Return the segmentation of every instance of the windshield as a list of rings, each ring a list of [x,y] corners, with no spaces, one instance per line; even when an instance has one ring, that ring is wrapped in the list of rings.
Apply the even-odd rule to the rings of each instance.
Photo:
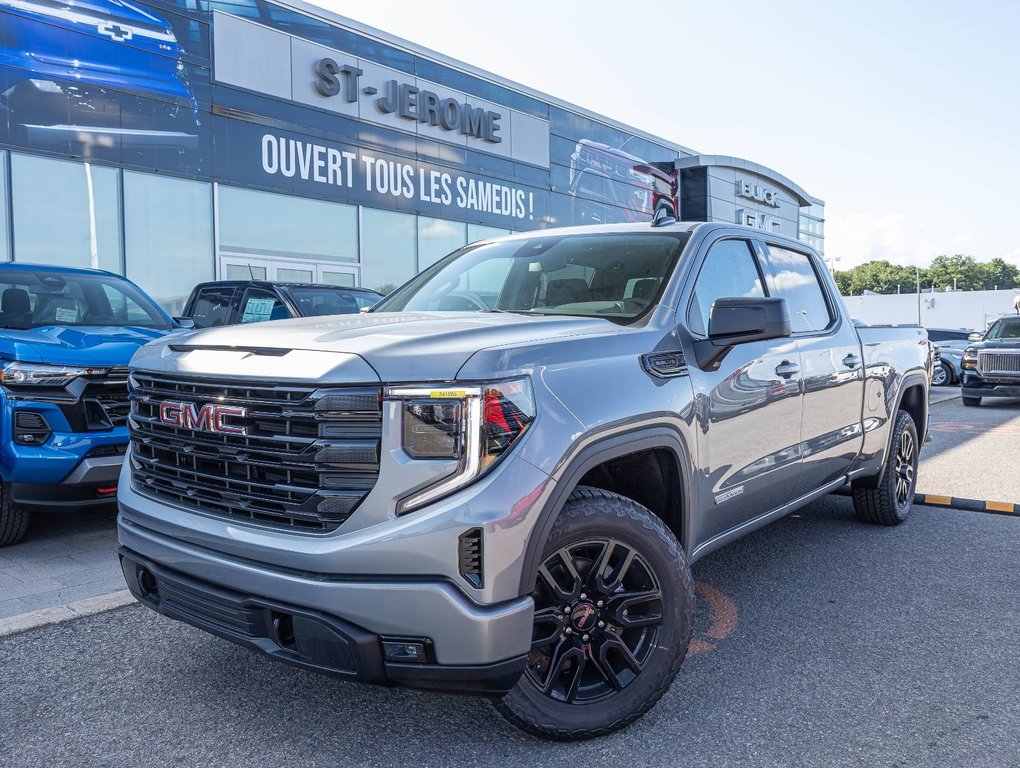
[[[302,317],[358,313],[363,307],[371,307],[381,299],[382,295],[374,292],[346,290],[342,288],[308,286],[306,287],[289,287],[288,290]]]
[[[496,241],[456,251],[387,298],[374,311],[499,311],[530,314],[556,314],[604,318],[623,323],[640,317],[654,304],[687,238],[686,234],[633,233],[560,235]]]
[[[166,329],[171,327],[168,318],[152,301],[133,285],[112,275],[49,272],[25,270],[0,270],[0,327],[10,329],[27,329],[45,326],[130,326]]]
[[[984,340],[1009,340],[1020,339],[1020,318],[998,319],[989,329]]]

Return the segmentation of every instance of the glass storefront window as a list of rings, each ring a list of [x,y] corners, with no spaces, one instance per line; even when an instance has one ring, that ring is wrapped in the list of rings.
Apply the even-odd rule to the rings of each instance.
[[[179,315],[195,283],[214,279],[214,269],[211,184],[156,175],[124,171],[126,275],[137,283],[172,315]]]
[[[8,153],[0,150],[0,261],[11,261],[9,229],[8,224],[8,204],[7,173]]]
[[[221,185],[218,189],[219,247],[223,252],[253,253],[274,256],[299,257],[307,259],[356,262],[358,258],[357,206],[231,187]]]
[[[13,153],[11,157],[14,240],[16,261],[85,268],[96,267],[116,272],[122,271],[119,170],[77,162]]]
[[[512,233],[512,230],[507,229],[475,224],[468,224],[468,235],[467,242],[471,243],[486,239],[504,236]]]
[[[418,271],[422,270],[467,243],[467,224],[428,217],[418,216]]]
[[[366,208],[362,209],[362,285],[386,295],[416,274],[416,215]]]

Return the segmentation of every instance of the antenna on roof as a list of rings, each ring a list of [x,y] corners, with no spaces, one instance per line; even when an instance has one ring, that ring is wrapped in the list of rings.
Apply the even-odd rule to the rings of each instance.
[[[659,227],[666,226],[677,223],[677,214],[673,202],[664,198],[658,201],[655,208],[651,225],[654,227]]]
[[[255,281],[256,279],[254,276],[253,268],[251,263],[249,262],[247,265],[249,269],[250,276],[252,281]]]

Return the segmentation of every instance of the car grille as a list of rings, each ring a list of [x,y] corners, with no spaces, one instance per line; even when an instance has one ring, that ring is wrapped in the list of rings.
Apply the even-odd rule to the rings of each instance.
[[[978,358],[978,370],[982,375],[1011,374],[1020,374],[1020,352],[995,352],[979,351]]]
[[[241,383],[136,371],[129,378],[130,403],[131,473],[134,486],[140,493],[209,514],[293,530],[320,532],[334,531],[349,517],[374,486],[378,476],[382,418],[379,387],[321,387],[289,383]],[[232,419],[231,426],[246,426],[247,435],[227,434],[166,424],[160,420],[160,404],[165,401],[192,403],[198,408],[212,404],[247,408],[246,417]]]

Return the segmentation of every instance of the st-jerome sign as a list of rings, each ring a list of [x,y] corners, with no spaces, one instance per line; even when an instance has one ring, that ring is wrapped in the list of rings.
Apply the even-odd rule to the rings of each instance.
[[[360,84],[364,69],[350,64],[339,64],[334,58],[326,57],[315,62],[315,72],[318,78],[315,87],[319,94],[327,98],[342,97],[347,103],[357,103],[361,95],[373,97],[376,109],[383,114],[395,114],[402,118],[438,127],[446,131],[455,132],[494,144],[501,143],[500,126],[501,113],[475,106],[455,98],[442,98],[436,92],[391,78],[383,84],[381,95],[377,86]]]

